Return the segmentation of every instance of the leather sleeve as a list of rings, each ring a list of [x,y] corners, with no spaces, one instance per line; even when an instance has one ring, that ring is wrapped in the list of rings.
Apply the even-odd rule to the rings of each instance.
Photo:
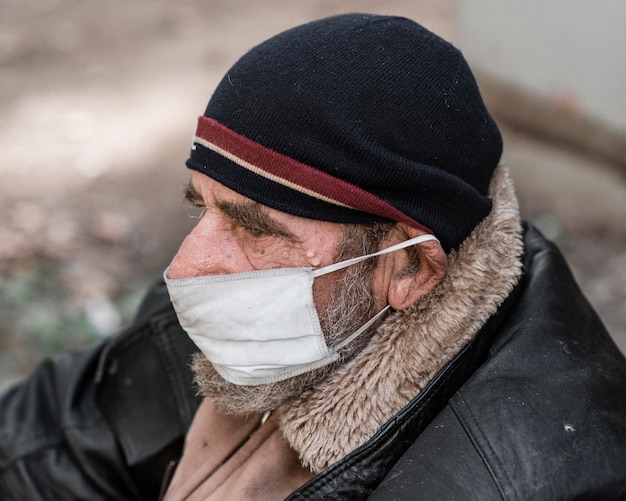
[[[193,347],[178,325],[163,284],[159,284],[149,292],[134,324],[124,332],[83,351],[59,354],[42,363],[32,375],[0,397],[0,500],[129,500],[156,499],[165,463],[179,452],[184,435],[198,403],[194,400],[189,361]]]
[[[1,416],[0,437],[0,498],[4,500],[18,500],[119,499],[139,499],[115,438],[94,403],[94,376],[104,343],[80,353],[62,354],[46,361],[27,380],[11,389],[0,401]]]

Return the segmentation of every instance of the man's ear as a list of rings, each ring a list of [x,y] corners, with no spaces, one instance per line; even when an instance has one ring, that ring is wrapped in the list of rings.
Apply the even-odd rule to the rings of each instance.
[[[393,272],[389,284],[387,301],[394,310],[402,310],[412,305],[429,292],[444,279],[447,269],[447,257],[439,242],[434,240],[430,240],[413,246],[414,253],[418,258],[420,265],[416,268],[411,266],[410,258],[411,252],[395,251],[395,255]],[[426,233],[424,231],[410,226],[404,223],[398,223],[395,229],[403,234],[404,240],[419,236]]]

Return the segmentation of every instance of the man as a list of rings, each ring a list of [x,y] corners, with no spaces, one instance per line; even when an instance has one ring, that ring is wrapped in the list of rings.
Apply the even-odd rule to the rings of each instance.
[[[626,363],[577,287],[558,251],[530,226],[521,223],[511,181],[500,161],[502,146],[499,131],[483,103],[470,70],[457,49],[407,19],[356,14],[321,20],[289,30],[252,49],[226,74],[198,123],[190,159],[191,178],[185,197],[204,212],[127,331],[86,352],[55,357],[2,399],[0,494],[7,499],[156,499],[261,499],[618,499],[626,497]]]

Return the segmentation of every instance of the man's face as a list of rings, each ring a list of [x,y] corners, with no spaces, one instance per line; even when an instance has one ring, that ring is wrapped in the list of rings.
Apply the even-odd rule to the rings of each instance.
[[[342,225],[300,218],[261,205],[229,189],[205,175],[194,172],[186,194],[189,202],[206,209],[198,224],[185,239],[169,268],[168,277],[174,279],[227,274],[274,268],[309,266],[316,268],[363,253],[363,245],[350,246]],[[374,292],[374,273],[365,262],[344,270],[316,278],[313,285],[313,294],[321,325],[329,345],[333,346],[358,329],[384,304],[384,298],[376,298]],[[334,366],[328,366],[272,384],[255,386],[241,386],[230,383],[223,379],[204,356],[198,355],[193,362],[197,383],[202,394],[211,397],[215,403],[227,412],[244,414],[275,409],[290,399],[299,395],[325,377]],[[359,342],[352,342],[342,355],[348,358],[358,352],[367,341],[367,337],[363,335]]]

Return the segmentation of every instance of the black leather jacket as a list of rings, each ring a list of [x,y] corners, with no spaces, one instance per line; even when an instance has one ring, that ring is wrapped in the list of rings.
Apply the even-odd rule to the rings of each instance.
[[[521,283],[470,344],[445,366],[419,395],[379,430],[375,437],[293,493],[289,499],[371,499],[378,500],[429,499],[626,499],[626,362],[574,282],[559,252],[532,228],[526,233],[525,273]],[[163,284],[158,284],[148,295],[132,328],[84,352],[61,354],[42,364],[32,376],[8,392],[0,401],[0,500],[157,499],[169,462],[180,456],[184,435],[200,402],[193,391],[188,358],[195,349],[178,325]]]

